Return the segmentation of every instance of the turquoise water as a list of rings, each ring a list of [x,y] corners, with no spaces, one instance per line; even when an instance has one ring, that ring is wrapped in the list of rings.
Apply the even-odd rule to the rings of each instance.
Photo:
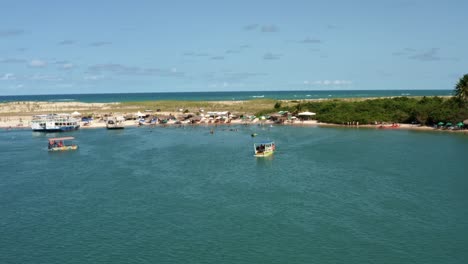
[[[178,100],[201,101],[236,100],[268,99],[285,100],[315,99],[350,98],[380,97],[399,96],[449,96],[453,95],[453,90],[352,90],[310,91],[303,90],[299,91],[239,91],[217,92],[186,92],[146,93],[119,93],[97,94],[76,94],[42,95],[20,95],[0,96],[0,102],[23,101],[44,101],[67,102],[71,101],[86,102],[118,102],[141,101],[164,100]]]
[[[459,134],[339,128],[297,127],[231,127],[218,127],[212,136],[207,127],[185,128],[145,128],[110,131],[103,129],[84,129],[65,134],[77,138],[80,149],[74,152],[48,153],[46,138],[64,134],[42,134],[25,131],[0,131],[0,263],[295,263],[465,263],[468,258],[468,180],[467,166],[468,135]],[[252,155],[253,139],[275,139],[278,152],[270,159],[255,159]],[[259,138],[250,138],[252,132],[259,133]]]

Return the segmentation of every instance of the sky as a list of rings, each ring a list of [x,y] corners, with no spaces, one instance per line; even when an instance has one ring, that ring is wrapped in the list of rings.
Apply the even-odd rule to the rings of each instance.
[[[366,1],[310,0],[267,1],[259,0],[213,1],[205,0],[101,1],[0,0],[0,95],[96,93],[224,91],[303,90],[374,90],[397,89],[453,89],[458,79],[468,72],[468,33],[466,15],[468,0],[427,1],[417,0]]]

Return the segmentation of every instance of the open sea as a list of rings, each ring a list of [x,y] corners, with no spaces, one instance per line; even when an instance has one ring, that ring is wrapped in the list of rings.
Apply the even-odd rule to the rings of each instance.
[[[146,93],[118,93],[96,94],[71,94],[49,95],[22,95],[0,96],[0,102],[29,101],[74,102],[132,102],[143,101],[166,100],[210,101],[248,100],[255,99],[263,99],[290,100],[313,99],[353,98],[376,97],[403,96],[448,96],[453,95],[453,90],[342,90],[320,91],[244,91],[222,92],[186,92]]]
[[[210,127],[182,127],[128,128],[122,130],[86,129],[60,134],[32,132],[28,130],[0,130],[0,264],[124,263],[407,263],[468,263],[468,138],[466,134],[351,128],[228,126],[217,127],[214,134],[209,133]],[[79,147],[77,151],[54,153],[47,152],[47,137],[74,136]],[[269,159],[253,158],[253,141],[269,138],[277,143],[277,152]],[[249,136],[254,132],[260,134],[256,139]]]

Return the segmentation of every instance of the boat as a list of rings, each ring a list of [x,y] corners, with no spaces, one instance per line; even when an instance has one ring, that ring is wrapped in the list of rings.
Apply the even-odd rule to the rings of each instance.
[[[254,156],[257,157],[264,157],[271,156],[275,151],[276,147],[274,142],[272,141],[266,141],[264,142],[254,143],[254,149],[255,153]]]
[[[124,129],[123,120],[125,119],[121,118],[117,118],[113,117],[115,118],[108,118],[106,124],[106,128],[109,129]]]
[[[68,114],[48,114],[46,115],[37,115],[33,116],[31,123],[31,127],[33,131],[52,132],[59,132],[75,130],[80,127],[79,120],[75,118]]]
[[[78,149],[78,146],[75,144],[67,144],[66,141],[72,140],[76,139],[73,137],[62,137],[58,138],[49,138],[48,141],[48,149],[50,152],[59,151],[63,151],[74,150]]]

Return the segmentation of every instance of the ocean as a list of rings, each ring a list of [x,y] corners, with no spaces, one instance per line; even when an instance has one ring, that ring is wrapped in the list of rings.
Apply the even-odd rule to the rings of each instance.
[[[342,90],[320,91],[302,91],[265,91],[209,92],[183,92],[177,93],[173,92],[161,93],[118,93],[96,94],[72,94],[50,95],[34,95],[0,96],[0,102],[31,101],[71,102],[84,102],[95,103],[143,101],[162,100],[178,100],[201,101],[222,101],[239,100],[266,99],[287,100],[347,98],[383,97],[396,96],[448,96],[453,95],[453,90]]]
[[[210,135],[210,127],[133,127],[118,131],[99,129],[84,129],[62,134],[46,134],[24,130],[0,130],[0,263],[226,263],[465,263],[468,258],[468,183],[467,170],[468,138],[464,134],[395,130],[390,131],[360,128],[220,126]],[[74,136],[80,149],[72,152],[47,153],[47,137]],[[275,140],[278,151],[269,159],[253,158],[253,142],[264,139]]]

